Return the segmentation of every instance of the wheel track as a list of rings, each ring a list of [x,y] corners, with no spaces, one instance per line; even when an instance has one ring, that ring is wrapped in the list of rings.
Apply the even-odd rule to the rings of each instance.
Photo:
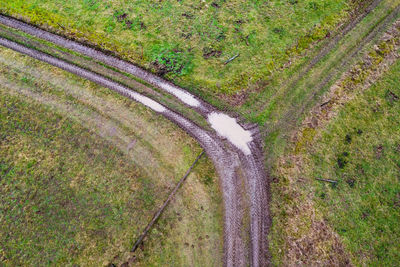
[[[97,50],[60,36],[43,30],[15,19],[5,16],[0,14],[0,23],[7,26],[24,32],[30,35],[49,42],[94,59],[105,64],[121,70],[134,76],[178,98],[181,102],[203,114],[208,114],[216,109],[209,104],[189,93],[185,90],[151,73],[144,70],[129,62],[120,59]]]
[[[87,79],[147,106],[172,121],[196,139],[212,160],[220,177],[220,182],[223,195],[225,213],[224,218],[224,265],[229,266],[245,266],[249,264],[253,266],[264,266],[268,264],[268,254],[266,238],[269,225],[269,215],[267,197],[267,178],[264,171],[261,149],[258,140],[249,144],[252,154],[246,155],[225,140],[214,133],[206,131],[184,117],[149,98],[132,91],[128,88],[106,78],[98,74],[63,61],[46,54],[24,46],[0,37],[0,45],[37,59]],[[207,104],[202,103],[199,107],[194,107],[205,116],[216,109]],[[249,215],[246,212],[244,194],[250,199]],[[250,228],[250,239],[242,234],[245,228]],[[244,218],[250,216],[250,225],[246,226]],[[243,182],[246,186],[244,191],[240,188]],[[253,127],[252,132],[257,134],[257,129]],[[245,243],[246,238],[250,240],[250,244]],[[240,169],[244,175],[240,175]]]

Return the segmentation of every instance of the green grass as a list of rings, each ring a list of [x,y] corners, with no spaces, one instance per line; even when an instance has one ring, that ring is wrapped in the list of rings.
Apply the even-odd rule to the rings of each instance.
[[[309,153],[319,153],[307,163],[306,173],[296,176],[299,167],[295,158],[278,161],[286,151],[289,135],[301,122],[307,112],[341,75],[349,69],[360,57],[347,58],[360,47],[362,52],[371,48],[376,42],[376,37],[364,47],[359,46],[365,38],[399,3],[395,0],[383,0],[379,6],[348,34],[316,65],[301,79],[291,86],[313,57],[326,44],[325,35],[335,33],[337,24],[349,19],[349,12],[357,1],[217,1],[196,2],[192,1],[130,1],[71,1],[61,4],[57,1],[35,0],[6,2],[0,9],[4,12],[77,38],[116,52],[120,55],[142,66],[161,72],[167,72],[166,77],[171,79],[220,107],[225,105],[214,96],[247,91],[249,96],[245,104],[227,108],[238,112],[250,120],[259,124],[266,137],[267,168],[272,171],[272,210],[274,217],[272,233],[269,239],[274,263],[284,265],[324,263],[328,265],[338,265],[348,263],[349,257],[356,264],[376,264],[377,257],[390,264],[396,260],[396,250],[391,248],[385,251],[385,236],[376,241],[372,242],[376,228],[372,222],[353,222],[356,217],[341,206],[339,200],[347,200],[346,205],[372,203],[383,196],[382,191],[369,199],[356,199],[360,194],[374,188],[361,189],[356,185],[348,191],[344,180],[335,188],[322,188],[319,182],[314,184],[314,166],[321,173],[327,170],[333,180],[338,173],[330,170],[337,164],[338,157],[342,154],[342,162],[359,159],[350,151],[348,156],[337,148],[326,163],[315,163],[317,159],[328,159],[325,151],[332,151],[334,139],[314,145],[321,149],[317,152],[310,148]],[[206,221],[188,212],[186,216],[192,219],[192,225],[181,218],[184,223],[178,228],[168,218],[180,218],[182,213],[179,209],[170,209],[149,241],[149,246],[139,256],[142,265],[210,265],[199,252],[206,250],[209,255],[218,242],[204,250],[204,234],[199,233],[184,240],[191,231],[192,226],[199,225],[216,232],[212,220]],[[307,131],[298,145],[302,149],[310,144],[317,132],[312,129]],[[393,210],[369,211],[367,218],[382,216],[382,211],[394,216]],[[336,213],[347,223],[346,233],[342,231],[337,226]],[[143,160],[141,164],[151,166],[157,162],[164,162],[167,157],[161,155],[148,164]],[[314,203],[310,196],[320,197],[325,189],[325,199]],[[392,225],[383,229],[385,235],[397,229]],[[227,65],[222,63],[238,53],[239,57]],[[357,229],[363,229],[368,232],[359,239]],[[370,175],[376,178],[386,174],[373,171]],[[337,140],[346,140],[346,136],[338,132]],[[138,139],[144,138],[146,144],[153,142],[142,135]],[[384,143],[383,150],[387,151],[391,144]],[[321,81],[330,76],[328,83],[321,85]],[[87,97],[86,102],[93,106],[95,102]],[[367,253],[362,244],[371,244]],[[382,120],[394,117],[385,113]],[[394,166],[389,159],[382,164]],[[391,259],[381,257],[386,251]],[[187,202],[183,199],[176,202],[183,205]],[[359,144],[372,141],[364,138]],[[30,79],[25,79],[21,82],[35,82]],[[195,210],[202,211],[201,207],[191,207]],[[195,191],[187,191],[189,197]],[[355,214],[361,214],[354,206]],[[391,135],[395,136],[396,132],[392,129]],[[352,148],[357,152],[362,148]]]
[[[400,251],[398,246],[400,242],[400,201],[400,104],[399,99],[393,96],[400,96],[400,61],[397,62],[384,77],[384,78],[367,90],[365,94],[359,95],[339,112],[338,117],[333,120],[313,143],[308,150],[310,154],[307,164],[307,175],[311,181],[315,178],[336,179],[339,183],[335,186],[320,182],[311,182],[315,188],[315,201],[335,231],[341,236],[346,247],[357,265],[382,266],[396,266],[400,260]]]
[[[128,260],[139,266],[166,264],[170,260],[186,265],[196,265],[219,266],[222,259],[222,211],[217,179],[209,159],[202,159],[154,229],[136,254],[128,253],[135,240],[200,151],[199,146],[177,127],[143,107],[92,83],[65,72],[1,47],[0,52],[0,210],[0,263],[9,266],[31,265],[36,266],[51,265],[66,266],[76,264],[83,266],[102,266],[112,262],[119,265]]]
[[[394,266],[399,259],[398,240],[398,224],[399,210],[397,206],[400,152],[398,153],[400,122],[398,118],[399,111],[398,86],[400,63],[399,59],[380,81],[365,91],[370,82],[381,76],[387,64],[395,59],[398,52],[399,38],[398,34],[390,40],[380,42],[372,49],[368,50],[361,60],[349,70],[343,78],[335,84],[328,97],[329,101],[325,108],[313,110],[298,131],[294,132],[285,153],[274,162],[271,175],[272,179],[271,190],[274,197],[271,203],[271,211],[274,215],[270,238],[274,264],[290,265],[296,263],[308,265],[318,262],[323,265],[346,265],[350,262],[362,266],[377,265]],[[316,180],[325,179],[337,181],[337,184]]]
[[[257,1],[195,1],[191,0],[179,1],[104,1],[92,0],[58,1],[50,0],[24,0],[8,1],[2,0],[1,11],[14,16],[21,17],[36,24],[44,25],[73,37],[80,38],[114,51],[142,66],[160,72],[168,72],[167,77],[196,92],[203,95],[222,93],[232,93],[253,87],[287,62],[289,58],[302,52],[314,42],[323,39],[329,31],[333,31],[338,22],[344,20],[357,1],[335,0],[311,1]],[[239,57],[227,65],[223,62],[239,53]]]

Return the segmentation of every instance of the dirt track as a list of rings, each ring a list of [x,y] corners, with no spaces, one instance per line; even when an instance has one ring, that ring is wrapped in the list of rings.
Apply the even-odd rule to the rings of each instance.
[[[264,164],[258,128],[253,125],[246,125],[245,128],[251,128],[253,140],[249,145],[251,152],[248,156],[228,140],[219,136],[216,132],[205,130],[178,113],[137,93],[132,92],[130,88],[123,86],[96,73],[26,47],[5,39],[0,39],[0,44],[7,47],[58,67],[90,80],[130,98],[143,103],[181,127],[185,131],[195,138],[204,149],[213,162],[219,175],[223,196],[225,213],[224,242],[224,262],[226,266],[266,266],[269,262],[267,236],[269,225],[270,227],[268,204],[268,180],[264,170]],[[68,39],[45,31],[11,18],[0,15],[0,23],[19,30],[43,40],[48,41],[133,75],[146,83],[156,87],[177,98],[186,109],[192,109],[206,118],[213,112],[220,112],[215,108],[201,99],[174,85],[130,63]],[[326,48],[320,51],[305,70],[287,81],[295,83],[329,52],[338,42],[347,33],[353,28],[372,10],[379,4],[380,0],[374,0],[368,8],[353,21],[343,29],[339,35],[333,38]]]
[[[59,59],[0,37],[0,45],[4,46],[85,78],[143,104],[172,121],[196,139],[212,160],[220,177],[220,183],[223,194],[224,206],[224,262],[226,266],[265,266],[269,264],[267,235],[270,222],[268,206],[268,183],[264,168],[263,158],[258,129],[253,125],[248,125],[252,134],[253,141],[248,143],[251,153],[245,154],[226,139],[221,137],[214,132],[205,130],[176,112],[151,99],[133,91],[129,88],[95,73]],[[10,18],[0,16],[0,23],[26,32],[37,37],[54,43],[85,55],[129,73],[177,97],[182,103],[206,117],[217,109],[198,98],[164,80],[129,63],[107,55],[101,52],[64,38],[44,31]]]

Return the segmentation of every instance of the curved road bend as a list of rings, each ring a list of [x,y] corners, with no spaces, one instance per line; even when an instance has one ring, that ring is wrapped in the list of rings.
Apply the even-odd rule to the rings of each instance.
[[[128,88],[94,73],[35,50],[0,37],[0,45],[45,62],[92,81],[100,85],[115,91],[127,97],[143,104],[164,116],[182,128],[197,140],[212,160],[219,175],[224,203],[224,265],[229,266],[247,266],[250,262],[250,266],[264,266],[268,264],[268,252],[267,233],[269,225],[269,220],[267,194],[267,179],[263,166],[263,160],[257,128],[251,130],[253,137],[251,142],[247,143],[250,153],[245,153],[227,140],[214,133],[206,131],[184,117],[149,98],[132,91]],[[202,107],[208,107],[206,112],[198,110],[204,114],[216,109],[205,103]],[[250,222],[246,222],[246,218],[250,218]],[[250,239],[250,245],[245,241]]]

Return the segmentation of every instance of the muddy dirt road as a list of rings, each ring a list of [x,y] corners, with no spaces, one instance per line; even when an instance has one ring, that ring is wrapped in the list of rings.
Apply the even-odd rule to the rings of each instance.
[[[85,78],[144,105],[173,122],[197,140],[212,160],[220,178],[220,182],[224,203],[224,262],[226,266],[265,266],[269,264],[267,235],[270,222],[268,206],[268,181],[264,169],[264,164],[258,128],[254,125],[241,125],[233,118],[184,90],[166,81],[131,64],[75,42],[39,29],[8,17],[0,16],[0,23],[69,49],[135,76],[144,82],[157,87],[176,98],[188,109],[193,109],[205,118],[213,130],[205,130],[185,117],[150,98],[134,91],[134,88],[129,88],[91,71],[4,38],[0,38],[0,45],[24,54]]]

